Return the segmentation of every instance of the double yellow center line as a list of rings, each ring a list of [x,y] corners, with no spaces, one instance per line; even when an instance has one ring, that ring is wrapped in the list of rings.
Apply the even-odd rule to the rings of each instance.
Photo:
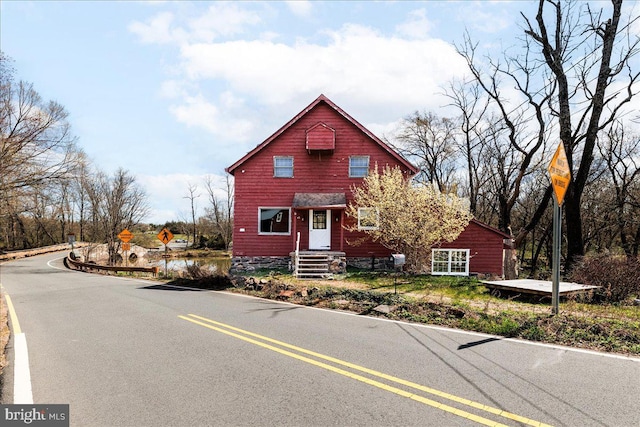
[[[487,426],[507,426],[501,423],[454,407],[370,378],[361,375],[333,365],[341,366],[412,389],[420,391],[465,406],[527,425],[543,427],[549,427],[548,425],[537,421],[444,392],[348,362],[299,347],[213,320],[193,314],[185,316],[180,314],[179,318],[275,352],[341,375],[398,395]],[[335,365],[328,364],[319,360],[330,362]],[[312,356],[314,359],[302,355]]]

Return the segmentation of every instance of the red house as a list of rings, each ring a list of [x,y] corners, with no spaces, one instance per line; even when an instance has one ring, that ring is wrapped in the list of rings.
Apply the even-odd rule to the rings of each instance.
[[[417,168],[401,156],[325,96],[320,96],[267,139],[225,170],[234,176],[235,191],[232,272],[256,268],[293,268],[297,275],[322,276],[330,272],[343,271],[347,264],[369,268],[381,268],[387,264],[392,251],[379,244],[371,242],[352,247],[347,242],[364,235],[362,231],[353,233],[345,230],[345,209],[352,199],[351,186],[360,185],[370,169],[387,165],[399,167],[409,176],[418,172]],[[465,272],[469,272],[469,256],[472,261],[480,248],[459,239],[461,246],[451,247],[467,250]],[[447,252],[448,256],[454,255],[454,270],[459,268],[461,254]],[[488,272],[502,272],[501,268]],[[443,269],[443,264],[438,264],[439,271]],[[498,257],[502,259],[502,246]],[[447,269],[453,264],[448,260]],[[481,237],[483,244],[488,239]],[[444,251],[437,256],[443,257]]]

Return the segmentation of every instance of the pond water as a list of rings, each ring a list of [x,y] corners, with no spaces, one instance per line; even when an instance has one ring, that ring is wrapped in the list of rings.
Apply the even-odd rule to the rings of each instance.
[[[200,267],[213,267],[215,271],[224,274],[228,273],[231,263],[230,258],[171,258],[167,260],[166,265],[168,270],[176,271],[179,270],[186,270],[187,266],[196,265]],[[165,269],[165,259],[152,262],[152,265],[156,265],[162,269]]]

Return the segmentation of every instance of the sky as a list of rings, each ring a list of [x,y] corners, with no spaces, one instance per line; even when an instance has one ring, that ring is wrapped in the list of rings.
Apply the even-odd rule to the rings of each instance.
[[[416,111],[429,111],[445,117],[452,111],[443,89],[454,79],[466,78],[466,63],[455,51],[467,30],[482,52],[494,55],[518,43],[522,33],[520,11],[533,18],[538,3],[526,1],[375,1],[210,2],[120,1],[4,1],[0,2],[0,49],[15,62],[16,78],[30,82],[45,100],[55,100],[66,108],[78,144],[98,168],[110,174],[122,167],[132,173],[148,195],[151,211],[145,222],[157,223],[190,218],[189,185],[198,185],[196,204],[201,215],[208,203],[202,180],[208,175],[223,188],[224,169],[256,147],[322,93],[380,138],[392,134],[401,119]]]

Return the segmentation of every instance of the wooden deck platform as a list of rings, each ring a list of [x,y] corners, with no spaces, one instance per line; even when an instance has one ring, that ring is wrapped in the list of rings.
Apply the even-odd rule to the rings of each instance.
[[[481,281],[485,286],[491,289],[513,292],[517,292],[536,295],[552,296],[552,282],[548,281],[528,279],[518,279],[516,280]],[[564,296],[573,295],[590,292],[598,288],[597,286],[592,286],[574,283],[564,282],[559,282],[559,295]]]

